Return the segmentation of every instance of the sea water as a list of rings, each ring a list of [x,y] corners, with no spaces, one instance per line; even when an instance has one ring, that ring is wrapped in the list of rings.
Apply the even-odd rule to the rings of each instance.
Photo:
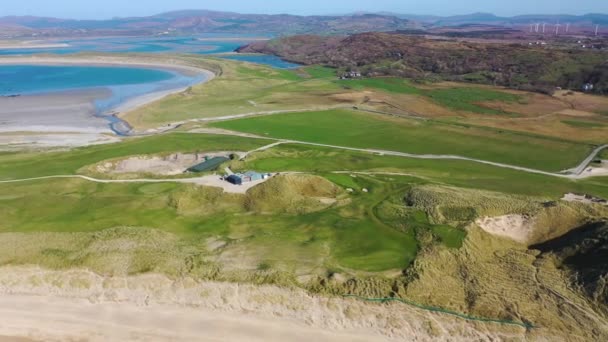
[[[121,135],[127,133],[123,128],[122,121],[112,115],[111,111],[118,106],[130,100],[147,94],[184,88],[204,81],[206,76],[202,74],[189,76],[176,71],[137,67],[79,66],[18,65],[0,65],[0,96],[15,96],[39,94],[47,94],[57,92],[101,88],[110,90],[112,95],[99,98],[94,101],[97,116],[107,119],[112,130]]]
[[[144,84],[167,81],[175,77],[173,73],[162,70],[126,67],[104,67],[70,66],[22,65],[0,65],[0,95],[21,95],[52,92],[66,90],[112,86]]]
[[[45,53],[62,55],[83,52],[135,53],[169,53],[212,54],[220,54],[233,52],[239,47],[250,43],[258,35],[242,34],[202,34],[197,36],[179,37],[138,37],[102,38],[55,40],[44,42],[50,44],[65,44],[66,46],[60,47],[38,48],[0,49],[0,55],[28,55]],[[233,59],[242,60],[254,63],[269,65],[276,68],[293,68],[297,65],[283,61],[279,57],[269,56],[237,56],[233,57],[219,56]]]

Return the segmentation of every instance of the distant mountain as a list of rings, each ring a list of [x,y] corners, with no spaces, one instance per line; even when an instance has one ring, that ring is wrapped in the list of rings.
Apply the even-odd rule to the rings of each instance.
[[[244,14],[203,10],[185,10],[164,13],[148,17],[118,18],[107,20],[79,20],[24,16],[20,17],[13,16],[0,18],[0,27],[9,26],[24,28],[16,32],[15,36],[25,35],[50,36],[94,35],[173,34],[188,34],[208,32],[270,34],[282,35],[297,34],[344,34],[371,31],[389,31],[411,28],[409,20],[388,15],[374,14],[361,14],[342,16],[301,16],[284,14],[274,15]]]
[[[482,24],[499,26],[526,25],[532,23],[569,23],[575,25],[591,25],[595,24],[604,25],[608,25],[608,14],[587,14],[578,16],[574,15],[523,15],[511,17],[503,17],[488,13],[475,13],[466,15],[448,16],[445,17],[402,14],[393,14],[393,15],[400,18],[440,27],[447,26],[454,26],[470,24]]]

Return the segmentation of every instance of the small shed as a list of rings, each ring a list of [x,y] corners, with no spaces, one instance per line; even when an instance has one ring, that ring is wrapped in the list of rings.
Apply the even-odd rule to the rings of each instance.
[[[235,185],[242,185],[243,181],[241,177],[233,174],[234,175],[227,176],[225,180]]]
[[[248,171],[241,175],[242,180],[245,182],[259,181],[260,180],[265,179],[264,175],[260,173],[253,171]]]
[[[221,164],[227,161],[229,161],[229,158],[225,157],[216,157],[208,159],[201,163],[193,166],[187,169],[187,171],[192,172],[204,172],[216,170]]]

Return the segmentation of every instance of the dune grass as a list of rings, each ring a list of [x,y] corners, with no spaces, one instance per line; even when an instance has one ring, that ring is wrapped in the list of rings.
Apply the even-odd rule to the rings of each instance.
[[[250,118],[213,123],[212,126],[231,130],[251,133],[274,138],[281,138],[333,145],[362,148],[383,149],[418,154],[448,154],[527,167],[549,171],[559,171],[574,166],[585,158],[591,147],[583,144],[577,144],[558,140],[474,127],[443,124],[438,122],[391,118],[345,110],[332,110],[328,111],[299,113]]]

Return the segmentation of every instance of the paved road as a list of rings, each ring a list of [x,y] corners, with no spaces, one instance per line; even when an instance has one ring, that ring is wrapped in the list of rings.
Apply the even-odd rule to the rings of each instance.
[[[387,155],[410,158],[419,159],[452,160],[460,160],[473,162],[509,169],[525,172],[570,179],[577,179],[588,178],[582,173],[590,162],[596,157],[599,152],[608,147],[608,144],[597,148],[578,166],[569,173],[557,173],[501,163],[454,155],[413,154],[409,153],[394,151],[375,149],[367,149],[317,143],[295,140],[271,138],[259,136],[249,135],[251,137],[270,140],[274,140],[275,142],[255,150],[247,152],[241,159],[254,152],[260,150],[265,150],[283,144],[297,144],[346,150],[376,154],[381,155]],[[212,134],[236,136],[242,136],[241,132],[233,132],[226,130],[218,130],[208,129],[203,133],[208,134]]]
[[[567,170],[567,172],[568,172],[575,175],[580,175],[584,172],[587,167],[600,152],[605,149],[608,148],[608,144],[600,146],[593,151],[592,152],[580,165],[575,168]]]

